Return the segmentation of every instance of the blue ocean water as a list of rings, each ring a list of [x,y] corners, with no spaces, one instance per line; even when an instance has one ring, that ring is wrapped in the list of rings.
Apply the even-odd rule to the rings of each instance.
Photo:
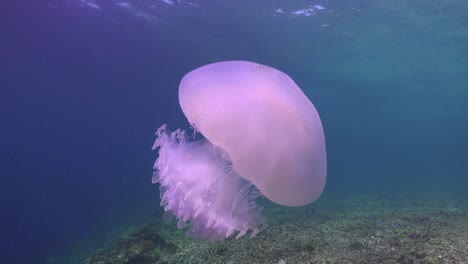
[[[278,68],[292,77],[317,108],[324,126],[328,157],[328,177],[325,193],[403,193],[418,196],[459,195],[468,199],[468,159],[466,153],[468,146],[468,3],[462,0],[430,1],[417,0],[377,1],[279,1],[177,1],[45,0],[41,1],[11,1],[0,4],[0,163],[2,168],[0,190],[0,263],[44,263],[48,257],[65,255],[77,249],[89,253],[129,226],[141,223],[149,212],[159,207],[159,190],[151,184],[152,166],[157,153],[151,151],[155,130],[165,122],[172,127],[188,128],[188,124],[179,107],[177,93],[179,81],[186,72],[205,64],[226,60],[249,60]]]

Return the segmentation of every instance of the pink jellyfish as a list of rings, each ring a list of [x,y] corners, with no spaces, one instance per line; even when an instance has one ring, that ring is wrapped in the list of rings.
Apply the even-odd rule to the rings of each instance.
[[[183,77],[179,87],[179,101],[183,112],[194,129],[203,135],[206,139],[195,141],[182,130],[170,132],[164,124],[156,133],[157,137],[153,149],[159,148],[159,156],[155,162],[152,182],[160,184],[161,207],[164,206],[166,220],[173,215],[178,219],[178,228],[184,228],[189,223],[188,234],[198,238],[214,241],[225,239],[235,233],[237,239],[250,231],[251,238],[267,226],[261,214],[261,208],[254,202],[259,196],[263,196],[275,203],[285,206],[301,206],[309,204],[319,198],[325,186],[327,166],[324,134],[320,118],[314,106],[292,79],[284,73],[268,66],[246,61],[226,61],[211,64],[195,69]]]

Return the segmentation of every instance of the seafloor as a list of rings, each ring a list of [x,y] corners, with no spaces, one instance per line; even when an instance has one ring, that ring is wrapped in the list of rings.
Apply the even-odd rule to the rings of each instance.
[[[317,202],[307,207],[291,208],[277,206],[269,203],[265,205],[264,213],[270,226],[253,239],[246,237],[238,240],[232,239],[214,243],[195,240],[186,236],[183,231],[177,229],[175,221],[170,224],[163,223],[159,212],[151,216],[146,224],[140,227],[132,227],[113,242],[91,255],[84,263],[97,264],[203,263],[359,263],[396,263],[400,264],[421,263],[433,264],[438,263],[468,263],[468,199],[452,197],[424,199],[397,197],[374,197],[367,195],[350,195],[338,197],[323,197]]]

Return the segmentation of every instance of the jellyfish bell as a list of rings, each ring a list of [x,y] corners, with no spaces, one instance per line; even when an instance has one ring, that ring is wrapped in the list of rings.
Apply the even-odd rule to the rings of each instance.
[[[170,133],[165,126],[158,130],[154,148],[159,147],[159,156],[155,163],[153,181],[161,184],[161,205],[179,219],[179,227],[184,227],[187,220],[192,224],[189,233],[197,237],[218,241],[238,231],[238,238],[251,230],[253,236],[267,226],[255,201],[259,194],[278,204],[288,206],[299,206],[308,204],[318,199],[324,188],[326,180],[326,155],[324,135],[319,115],[313,105],[291,78],[279,70],[260,64],[244,61],[225,61],[211,64],[195,69],[183,77],[179,87],[179,101],[183,112],[191,125],[206,138],[201,141],[190,141],[180,129]]]
[[[308,204],[318,198],[324,187],[326,175],[326,159],[323,129],[317,111],[309,100],[291,78],[279,70],[252,62],[238,61],[230,61],[211,64],[197,69],[189,73],[182,79],[179,89],[179,99],[182,110],[191,124],[213,144],[226,151],[231,159],[234,169],[239,175],[253,183],[267,198],[281,205],[295,206]]]

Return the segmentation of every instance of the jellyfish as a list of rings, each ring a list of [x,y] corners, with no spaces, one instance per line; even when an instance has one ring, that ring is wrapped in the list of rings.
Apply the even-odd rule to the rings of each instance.
[[[179,86],[179,101],[181,109],[196,133],[200,133],[204,138],[199,140],[182,129],[172,131],[164,124],[157,131],[153,149],[159,149],[158,157],[155,162],[152,182],[160,185],[160,205],[164,207],[164,220],[169,221],[175,216],[179,228],[186,229],[188,234],[196,238],[212,241],[222,240],[234,235],[237,239],[249,233],[252,238],[268,226],[261,212],[262,208],[255,202],[260,196],[282,206],[304,206],[318,199],[325,187],[327,166],[324,133],[320,118],[314,106],[294,81],[286,74],[272,67],[248,61],[223,61],[200,67],[183,76]]]

